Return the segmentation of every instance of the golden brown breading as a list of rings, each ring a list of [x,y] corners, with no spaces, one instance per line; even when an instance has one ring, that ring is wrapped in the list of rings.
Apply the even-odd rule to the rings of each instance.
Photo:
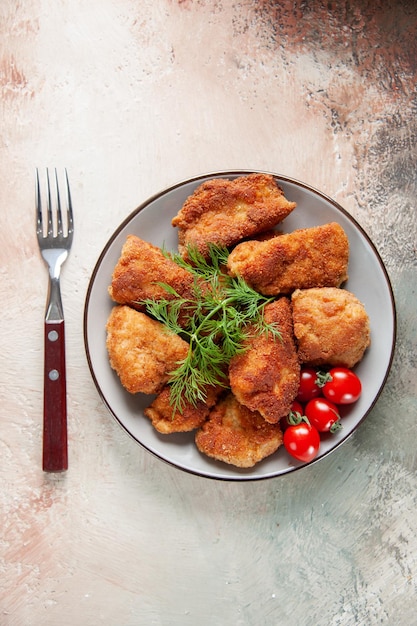
[[[229,365],[230,387],[239,401],[253,411],[258,411],[268,423],[277,423],[281,418],[289,413],[291,404],[298,392],[300,371],[294,338],[290,303],[287,298],[282,298],[265,306],[265,320],[269,323],[275,322],[278,326],[281,334],[281,339],[273,337],[271,333],[258,336],[253,338],[248,341],[250,347],[244,352],[232,358]]]
[[[135,303],[148,298],[170,300],[176,298],[157,283],[163,282],[171,286],[181,296],[186,298],[191,296],[194,279],[192,273],[180,267],[173,261],[162,253],[161,249],[145,241],[134,235],[129,235],[122,249],[121,255],[113,273],[111,286],[109,288],[109,294],[114,301],[120,304],[128,304],[140,310],[145,308]]]
[[[300,362],[316,366],[327,364],[344,366],[350,368],[361,360],[366,349],[370,344],[370,326],[368,316],[362,303],[351,293],[344,289],[330,288],[316,288],[295,291],[292,296],[294,331],[298,345],[298,354]]]
[[[187,256],[186,248],[190,244],[197,247],[203,255],[207,256],[208,242],[229,247],[245,238],[272,228],[286,217],[295,208],[296,204],[287,200],[271,175],[261,174],[251,174],[231,180],[217,178],[202,183],[186,201],[180,211],[172,220],[172,224],[179,228],[179,250],[183,257]]]
[[[199,427],[206,419],[209,413],[210,409],[215,403],[223,388],[216,386],[209,386],[206,390],[206,402],[198,401],[195,406],[189,403],[186,403],[181,413],[177,411],[173,415],[173,407],[170,401],[170,388],[168,385],[163,388],[161,392],[148,408],[144,410],[145,415],[151,420],[152,424],[157,431],[164,434],[168,434],[178,432],[189,432]]]
[[[177,335],[169,332],[163,325],[144,314],[126,305],[114,306],[107,321],[107,348],[111,366],[117,373],[123,386],[131,393],[143,392],[147,394],[158,393],[167,382],[171,371],[176,367],[178,361],[185,358],[189,348],[188,344]]]
[[[195,441],[200,452],[212,458],[239,467],[248,468],[275,452],[282,443],[282,434],[279,424],[268,424],[259,413],[251,411],[239,403],[232,394],[228,394],[225,398],[220,401],[210,413],[209,418],[196,433]]]
[[[338,223],[331,223],[320,226],[298,230],[262,242],[250,241],[238,244],[228,257],[228,271],[231,276],[239,275],[256,290],[265,295],[289,294],[297,288],[301,289],[326,286],[338,288],[347,278],[347,270],[349,254],[349,242],[343,229]]]

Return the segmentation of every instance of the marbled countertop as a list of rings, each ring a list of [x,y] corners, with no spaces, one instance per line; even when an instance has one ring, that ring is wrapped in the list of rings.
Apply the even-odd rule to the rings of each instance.
[[[417,625],[416,443],[417,385],[416,271],[417,9],[413,1],[292,2],[217,0],[74,0],[2,0],[0,8],[0,91],[1,95],[0,172],[0,255],[2,306],[1,338],[0,531],[0,625],[9,626],[251,625],[307,626],[392,624]],[[88,282],[98,256],[113,231],[141,202],[171,184],[207,172],[238,169],[265,170],[302,180],[335,199],[361,224],[376,245],[389,273],[398,309],[398,336],[394,362],[384,390],[368,418],[341,448],[312,466],[282,477],[261,482],[231,483],[198,478],[159,461],[131,440],[109,415],[94,386],[84,353],[83,309]],[[39,254],[34,229],[34,168],[46,166],[67,167],[71,181],[76,227],[72,252],[62,271],[62,287],[67,333],[69,471],[56,476],[41,472],[43,326],[47,273]]]

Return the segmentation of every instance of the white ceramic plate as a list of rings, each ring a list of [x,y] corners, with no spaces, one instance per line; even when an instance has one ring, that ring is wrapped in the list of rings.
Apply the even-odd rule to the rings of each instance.
[[[239,481],[257,480],[286,474],[305,465],[290,458],[282,447],[273,455],[250,469],[241,469],[211,460],[199,453],[194,443],[194,433],[163,435],[154,430],[150,422],[143,414],[143,410],[153,399],[142,394],[132,395],[123,389],[117,376],[111,368],[107,357],[105,325],[112,306],[107,290],[114,269],[127,236],[132,233],[158,246],[164,246],[169,250],[177,250],[177,230],[171,226],[171,220],[194,189],[206,180],[217,177],[231,178],[250,173],[249,171],[234,171],[209,174],[180,183],[150,198],[135,210],[119,227],[109,240],[99,258],[92,275],[86,298],[84,317],[84,338],[87,357],[91,373],[100,395],[113,416],[126,431],[147,450],[168,463],[190,473],[210,478]],[[344,228],[350,243],[349,279],[345,286],[362,301],[370,317],[372,344],[356,370],[362,381],[363,391],[361,398],[344,413],[342,430],[322,442],[319,454],[315,462],[341,445],[361,423],[374,405],[385,383],[392,361],[396,332],[396,318],[394,298],[388,276],[378,252],[362,228],[341,206],[320,192],[296,180],[274,175],[288,199],[297,203],[297,207],[279,227],[286,232],[336,221]]]

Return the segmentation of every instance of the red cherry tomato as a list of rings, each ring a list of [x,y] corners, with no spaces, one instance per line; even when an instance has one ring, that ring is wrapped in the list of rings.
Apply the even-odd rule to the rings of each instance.
[[[305,408],[305,414],[311,425],[315,427],[320,432],[334,432],[341,428],[340,417],[336,405],[325,398],[315,398],[308,402]]]
[[[322,395],[321,388],[316,384],[317,377],[317,373],[315,369],[311,368],[302,368],[300,376],[300,382],[298,394],[296,400],[301,403],[307,402],[313,398]]]
[[[294,400],[291,405],[291,412],[294,413],[298,413],[302,416],[304,414],[304,410],[303,407],[299,401]]]
[[[320,436],[316,428],[305,422],[302,422],[298,424],[287,428],[284,433],[283,441],[285,448],[289,454],[298,460],[308,462],[314,459],[318,453],[320,445]]]
[[[295,401],[293,401],[291,405],[290,414],[297,414],[301,417],[304,413],[304,410],[302,406],[299,402]],[[284,416],[280,421],[281,428],[283,431],[287,428],[292,425],[288,419],[289,416]]]
[[[350,404],[356,402],[360,396],[362,389],[361,382],[357,375],[350,369],[342,367],[331,368],[329,373],[332,379],[324,384],[322,390],[325,397],[336,404]]]

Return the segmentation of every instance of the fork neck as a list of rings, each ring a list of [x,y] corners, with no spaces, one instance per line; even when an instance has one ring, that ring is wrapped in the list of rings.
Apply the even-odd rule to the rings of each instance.
[[[49,283],[48,298],[47,302],[45,320],[48,321],[62,321],[64,318],[62,302],[61,296],[60,289],[59,277],[55,277],[50,275],[49,278]]]

